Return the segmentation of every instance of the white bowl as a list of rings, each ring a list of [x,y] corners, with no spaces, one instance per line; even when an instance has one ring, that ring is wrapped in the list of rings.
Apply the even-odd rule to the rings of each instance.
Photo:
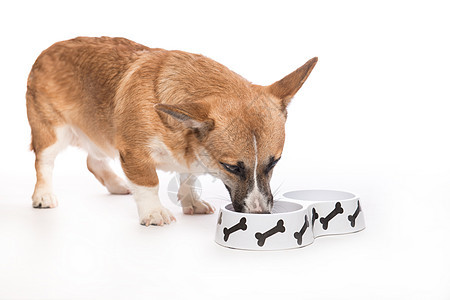
[[[215,241],[220,245],[231,248],[251,250],[280,250],[301,247],[311,244],[315,237],[332,234],[344,234],[359,231],[365,228],[364,218],[358,197],[351,193],[327,190],[301,190],[284,193],[282,201],[275,201],[271,214],[252,214],[235,212],[231,204],[227,204],[220,209],[217,225]]]

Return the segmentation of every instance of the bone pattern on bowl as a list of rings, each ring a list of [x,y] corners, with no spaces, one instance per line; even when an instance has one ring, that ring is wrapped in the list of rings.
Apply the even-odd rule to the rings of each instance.
[[[360,203],[358,199],[357,206],[357,207],[354,213],[353,214],[348,216],[348,220],[349,220],[352,227],[355,227],[356,218],[357,218],[361,210],[360,205]]]
[[[266,239],[273,235],[277,233],[284,233],[286,229],[284,226],[284,222],[281,218],[274,227],[263,233],[259,232],[258,231],[255,235],[255,237],[258,241],[257,243],[260,247],[264,246]]]
[[[257,227],[254,226],[252,218],[266,218],[266,216],[237,213],[233,211],[230,205],[223,207],[219,214],[218,229],[226,216],[225,212],[240,215],[239,222],[237,220],[232,223],[227,223],[229,228],[223,225],[223,229],[220,235],[216,234],[216,242],[223,246],[233,248],[252,250],[277,250],[291,248],[302,247],[311,244],[316,237],[332,234],[342,234],[360,231],[365,227],[360,203],[358,198],[352,194],[343,192],[338,192],[343,194],[334,195],[330,194],[333,197],[327,201],[314,201],[294,200],[294,202],[287,201],[283,203],[285,210],[280,213],[272,214],[272,216],[278,216],[271,221],[264,222]],[[294,224],[292,221],[292,212],[302,213],[300,221],[298,216]],[[285,241],[293,239],[288,246],[276,246],[281,240]],[[341,195],[352,195],[351,199],[339,199]],[[244,245],[240,245],[236,241],[244,238],[245,233]],[[242,214],[247,216],[246,223],[242,222]],[[316,220],[321,221],[318,227]],[[302,204],[297,208],[292,205],[297,205]],[[286,197],[285,200],[293,200]],[[291,229],[294,225],[295,230]],[[230,238],[231,234],[235,235]]]
[[[328,229],[328,224],[336,215],[341,214],[345,211],[343,210],[340,202],[336,202],[335,207],[336,208],[332,211],[325,217],[320,218],[320,223],[322,223],[323,229],[326,230]]]
[[[302,238],[304,234],[305,233],[307,228],[309,227],[309,223],[307,215],[305,215],[305,221],[303,226],[302,227],[299,232],[295,232],[293,237],[297,239],[297,243],[298,245],[302,245]]]
[[[245,231],[247,228],[246,222],[246,218],[244,217],[242,217],[239,222],[239,223],[235,225],[230,228],[226,228],[226,226],[223,230],[224,236],[224,241],[226,242],[231,234],[239,230],[241,230]]]

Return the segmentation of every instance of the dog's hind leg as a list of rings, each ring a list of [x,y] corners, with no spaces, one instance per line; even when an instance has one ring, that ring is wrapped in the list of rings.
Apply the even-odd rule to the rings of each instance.
[[[109,164],[107,159],[101,159],[97,158],[90,154],[89,154],[87,158],[87,166],[90,172],[97,178],[100,183],[106,187],[111,194],[129,194],[130,190],[124,180],[114,173]]]
[[[36,174],[36,179],[37,179],[34,192],[32,198],[32,205],[36,208],[53,208],[58,205],[57,198],[53,193],[52,182],[52,177],[55,157],[70,143],[73,136],[70,130],[67,126],[51,127],[43,121],[40,125],[40,120],[34,120],[30,122],[32,129],[32,147],[35,152],[36,158],[35,162]]]

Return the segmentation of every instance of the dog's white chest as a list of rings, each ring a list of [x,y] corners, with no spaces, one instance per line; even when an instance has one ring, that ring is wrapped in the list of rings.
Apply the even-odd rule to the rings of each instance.
[[[205,169],[201,167],[201,164],[195,162],[189,167],[186,162],[176,158],[173,154],[164,143],[156,139],[150,140],[149,147],[151,152],[151,156],[155,163],[157,169],[170,172],[186,173],[190,173],[194,172],[199,173],[206,173]]]

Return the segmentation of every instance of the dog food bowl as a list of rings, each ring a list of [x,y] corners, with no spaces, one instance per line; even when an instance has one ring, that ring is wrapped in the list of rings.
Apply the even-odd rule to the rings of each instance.
[[[364,217],[361,208],[359,198],[353,194],[346,192],[327,190],[299,190],[285,193],[282,200],[274,202],[271,214],[253,214],[234,212],[232,204],[227,204],[220,209],[217,225],[215,240],[219,245],[231,248],[250,250],[281,250],[302,247],[313,243],[315,237],[334,234],[344,234],[359,231],[365,228]]]

